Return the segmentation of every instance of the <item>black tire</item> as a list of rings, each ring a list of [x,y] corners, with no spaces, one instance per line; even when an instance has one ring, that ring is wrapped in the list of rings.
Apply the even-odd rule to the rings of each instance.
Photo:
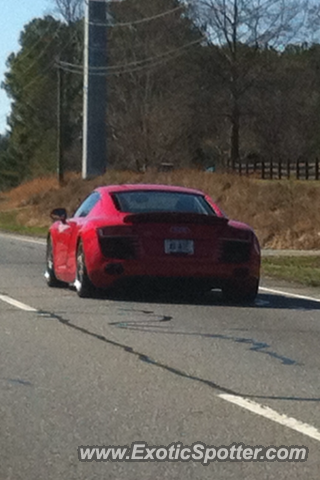
[[[259,279],[253,279],[250,283],[241,285],[235,282],[231,282],[225,285],[222,289],[223,296],[225,300],[238,303],[252,303],[255,299],[258,293],[259,283]]]
[[[59,280],[57,278],[55,274],[54,268],[53,255],[52,241],[50,235],[47,240],[46,259],[46,270],[44,275],[46,280],[47,285],[52,288],[57,288],[65,286],[65,284]]]
[[[77,293],[80,298],[88,298],[94,296],[96,290],[90,280],[88,276],[87,271],[84,252],[81,240],[78,245],[76,256],[76,273],[75,286]]]

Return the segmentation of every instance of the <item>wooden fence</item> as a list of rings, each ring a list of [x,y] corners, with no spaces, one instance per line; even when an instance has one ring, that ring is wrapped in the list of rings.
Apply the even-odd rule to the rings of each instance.
[[[253,175],[258,178],[265,179],[284,179],[313,180],[320,180],[319,164],[319,160],[317,157],[314,161],[306,160],[297,160],[296,162],[282,161],[280,160],[276,162],[266,161],[243,161],[235,163],[235,171],[242,175]]]

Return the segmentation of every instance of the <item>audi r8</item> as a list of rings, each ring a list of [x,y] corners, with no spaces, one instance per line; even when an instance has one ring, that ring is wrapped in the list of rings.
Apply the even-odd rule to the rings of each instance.
[[[50,287],[72,284],[81,298],[93,295],[96,290],[109,289],[122,283],[144,279],[149,284],[154,280],[161,280],[164,285],[173,282],[182,288],[187,284],[196,289],[220,288],[226,298],[239,301],[253,301],[258,292],[260,265],[260,249],[258,240],[252,228],[245,224],[229,219],[213,200],[203,192],[187,188],[163,185],[135,185],[103,186],[95,189],[80,205],[70,218],[64,208],[57,208],[51,212],[53,223],[48,232],[45,278]]]

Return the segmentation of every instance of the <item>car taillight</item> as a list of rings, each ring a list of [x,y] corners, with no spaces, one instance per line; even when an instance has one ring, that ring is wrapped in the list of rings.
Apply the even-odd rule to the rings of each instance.
[[[222,241],[220,260],[224,263],[247,263],[250,259],[252,245],[250,242],[241,240],[226,240],[226,239]]]
[[[131,259],[136,258],[137,254],[137,237],[133,235],[132,228],[125,226],[111,226],[109,227],[102,227],[97,230],[101,252],[105,257],[115,259]]]
[[[251,242],[253,238],[253,233],[252,231],[248,229],[244,229],[236,228],[229,226],[226,231],[224,237],[225,239],[240,240]]]
[[[251,230],[244,229],[240,229],[229,226],[226,231],[225,234],[221,240],[220,251],[220,261],[224,263],[245,263],[249,261],[251,256],[253,241],[254,236]]]

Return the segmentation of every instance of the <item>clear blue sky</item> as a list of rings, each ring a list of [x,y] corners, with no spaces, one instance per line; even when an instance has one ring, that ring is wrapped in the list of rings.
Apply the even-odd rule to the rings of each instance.
[[[19,36],[25,25],[35,17],[41,17],[46,14],[52,13],[54,9],[54,0],[0,0],[1,16],[0,39],[0,83],[3,81],[7,58],[10,53],[15,52],[19,50]],[[4,133],[6,126],[6,116],[10,111],[10,102],[4,90],[0,88],[0,133]]]

